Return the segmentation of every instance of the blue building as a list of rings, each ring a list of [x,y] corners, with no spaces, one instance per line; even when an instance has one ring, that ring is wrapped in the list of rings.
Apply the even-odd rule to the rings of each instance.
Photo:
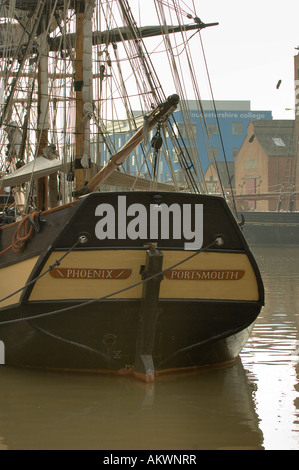
[[[254,111],[250,109],[250,101],[210,101],[202,101],[201,104],[203,112],[200,112],[197,101],[188,101],[187,106],[190,111],[193,127],[193,133],[200,158],[200,165],[203,176],[213,160],[233,162],[239,151],[247,134],[247,126],[251,120],[272,119],[272,111]],[[143,155],[146,150],[140,145],[127,159],[123,166],[129,174],[148,177],[152,171],[152,167],[144,163]],[[171,171],[165,157],[162,153],[157,164],[156,173],[157,181],[166,182],[172,179]],[[118,130],[114,129],[114,148],[118,150],[126,141],[129,137],[127,123],[118,123]],[[183,118],[182,113],[179,108],[173,115],[177,128],[177,138],[181,141],[187,146],[187,131]],[[167,152],[178,181],[180,181],[182,170],[177,156],[173,150],[172,142],[163,142]],[[142,124],[143,119],[140,115],[139,122],[138,127]],[[151,131],[149,138],[151,139],[155,131]],[[101,165],[107,162],[101,160]],[[153,159],[153,152],[149,157]]]
[[[203,113],[199,110],[196,101],[188,101],[188,106],[190,110],[200,156],[203,172],[205,172],[213,159],[220,161],[224,161],[233,162],[247,134],[247,127],[250,121],[264,119],[272,119],[272,111],[254,111],[250,109],[250,101],[215,101],[215,107],[212,101],[202,101]],[[179,128],[182,137],[184,138],[186,132],[181,111],[177,110],[174,114],[175,119]]]

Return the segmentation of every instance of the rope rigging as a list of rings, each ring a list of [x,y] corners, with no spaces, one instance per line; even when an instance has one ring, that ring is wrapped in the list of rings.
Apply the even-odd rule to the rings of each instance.
[[[196,97],[200,100],[195,78],[196,74],[192,61],[189,46],[190,40],[204,25],[195,13],[194,3],[192,8],[185,2],[154,0],[153,4],[161,31],[159,43],[164,45],[164,51],[157,51],[156,46],[149,52],[146,41],[127,0],[114,2],[101,2],[96,6],[93,22],[96,31],[118,30],[119,36],[126,35],[125,40],[119,42],[119,46],[113,42],[113,34],[106,36],[106,43],[94,48],[93,57],[94,87],[98,94],[93,102],[93,111],[91,117],[91,153],[95,163],[99,164],[100,159],[107,161],[118,147],[117,141],[121,135],[117,128],[117,121],[124,122],[124,118],[120,114],[119,99],[123,102],[129,134],[135,132],[137,128],[133,109],[137,109],[136,102],[131,100],[138,96],[141,111],[145,113],[153,106],[166,100],[162,84],[158,77],[160,71],[158,66],[154,64],[154,56],[166,51],[173,76],[174,87],[181,100],[181,112],[186,138],[180,131],[176,132],[176,118],[171,118],[167,126],[167,137],[164,129],[164,144],[161,150],[168,167],[172,166],[170,171],[174,186],[178,188],[178,174],[183,174],[188,190],[198,193],[207,191],[204,175],[195,135],[192,128],[192,118],[186,104],[189,90],[185,82],[186,66],[192,78],[191,84]],[[73,171],[74,161],[75,123],[72,115],[75,98],[72,84],[73,79],[70,69],[74,61],[73,45],[71,24],[74,20],[74,13],[68,19],[66,14],[57,13],[56,2],[51,2],[49,17],[56,20],[56,30],[50,33],[48,25],[47,33],[49,40],[54,38],[57,50],[61,51],[53,58],[53,48],[48,53],[48,59],[52,60],[49,66],[49,80],[50,80],[48,104],[51,128],[48,138],[54,140],[59,154],[64,156],[64,164],[71,163],[71,171],[65,172],[63,190],[67,189],[70,198],[74,179]],[[26,153],[24,162],[36,157],[35,149],[40,145],[33,137],[35,128],[26,116],[25,105],[20,113],[14,100],[14,113],[20,114],[18,121],[26,128],[28,140],[32,139],[32,143],[23,148],[22,154]],[[136,170],[131,171],[142,176],[141,169],[147,167],[147,173],[157,179],[158,155],[157,151],[152,162],[147,156],[149,151],[144,146],[135,151]],[[22,28],[30,38],[28,44],[34,44],[46,3],[44,0],[39,0],[33,21]],[[30,59],[30,47],[23,56],[23,60],[17,69],[18,79],[14,91],[21,96],[26,92],[20,80],[27,70],[26,65]],[[184,28],[185,19],[192,20],[200,27],[188,35]],[[177,156],[181,171],[173,170],[170,156],[173,151]],[[31,65],[32,73],[36,73],[41,54],[36,50],[35,60]],[[181,32],[171,35],[171,28],[178,23],[182,25]],[[132,91],[129,83],[132,79],[136,82],[138,93]],[[32,195],[35,189],[31,178],[28,194]],[[130,73],[124,61],[123,54],[129,58]],[[115,26],[120,15],[123,20],[123,27]],[[112,106],[109,114],[107,99],[111,98]],[[34,102],[27,99],[27,111]],[[109,130],[115,137],[108,136],[109,121],[111,125]],[[57,126],[60,122],[64,124],[62,130]],[[182,51],[188,58],[183,62]],[[130,171],[130,161],[126,165],[126,169]],[[70,4],[69,0],[65,2],[67,9]],[[32,114],[30,120],[37,117]],[[110,52],[113,47],[114,57]],[[103,155],[107,148],[107,156]],[[15,66],[18,59],[14,58]],[[65,90],[64,97],[61,90]],[[118,6],[118,17],[116,10]]]

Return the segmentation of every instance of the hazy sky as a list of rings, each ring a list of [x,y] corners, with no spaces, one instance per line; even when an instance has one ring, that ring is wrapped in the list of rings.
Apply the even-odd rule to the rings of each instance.
[[[197,15],[204,23],[219,22],[218,26],[207,28],[201,32],[214,94],[215,100],[250,100],[252,110],[268,110],[272,111],[274,119],[293,119],[295,102],[294,87],[294,56],[299,52],[295,49],[299,44],[299,0],[286,0],[279,2],[271,0],[251,0],[247,2],[239,0],[182,0],[181,4],[187,11],[194,6]],[[154,24],[147,15],[146,8],[147,0],[141,0],[140,17],[143,23]],[[280,89],[275,89],[279,80],[281,80]],[[210,96],[202,95],[202,99],[210,99]],[[291,107],[291,112],[285,109]],[[163,0],[165,4],[169,0]]]

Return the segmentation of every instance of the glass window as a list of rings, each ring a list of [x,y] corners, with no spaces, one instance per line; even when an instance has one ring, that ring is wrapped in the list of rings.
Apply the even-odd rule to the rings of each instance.
[[[243,123],[241,122],[233,122],[232,125],[232,135],[243,135]]]
[[[189,133],[184,123],[177,123],[178,131],[179,131],[178,136],[180,138],[187,138],[189,137]],[[193,133],[190,134],[191,137],[196,137],[196,123],[192,123]]]
[[[207,125],[208,133],[211,135],[217,135],[219,134],[218,125],[215,123],[211,123]]]
[[[285,145],[282,139],[280,138],[272,138],[272,139],[274,142],[276,146],[284,147]]]

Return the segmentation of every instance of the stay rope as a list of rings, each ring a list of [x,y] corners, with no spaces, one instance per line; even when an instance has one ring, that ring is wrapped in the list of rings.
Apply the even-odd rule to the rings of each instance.
[[[27,283],[22,287],[5,297],[1,299],[0,298],[0,303],[15,295],[23,290],[33,284],[54,268],[60,265],[62,260],[80,243],[80,242],[79,238],[74,245],[62,256],[51,265],[48,268],[48,269],[38,276],[29,282]]]

